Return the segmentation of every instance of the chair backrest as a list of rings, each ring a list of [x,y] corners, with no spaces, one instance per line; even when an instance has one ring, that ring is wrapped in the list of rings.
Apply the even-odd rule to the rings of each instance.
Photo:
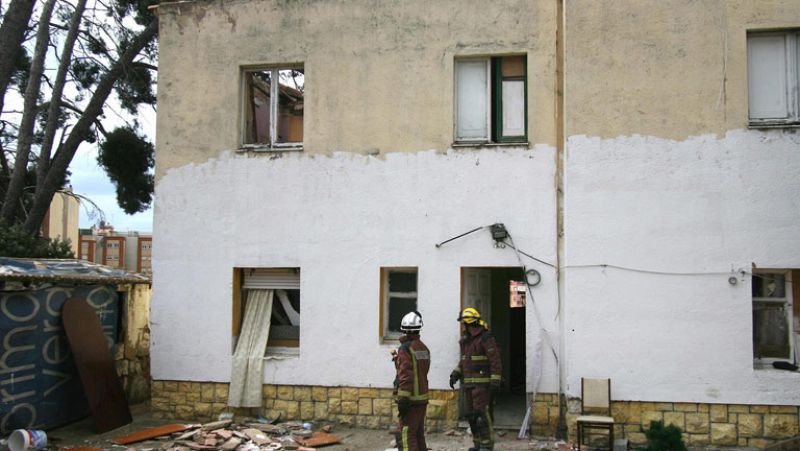
[[[610,414],[610,379],[606,378],[602,379],[588,378],[581,378],[582,388],[582,409],[583,413],[587,413],[591,411],[603,411]]]

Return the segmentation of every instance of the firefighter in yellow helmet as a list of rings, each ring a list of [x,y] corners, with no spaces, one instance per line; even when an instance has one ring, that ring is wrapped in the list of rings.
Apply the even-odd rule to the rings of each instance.
[[[477,309],[469,307],[463,310],[457,319],[463,324],[462,336],[460,340],[460,358],[458,366],[451,373],[449,382],[452,389],[459,380],[464,388],[465,403],[465,415],[469,423],[473,436],[474,447],[468,451],[485,451],[493,449],[494,439],[494,434],[491,417],[489,411],[493,398],[500,389],[502,382],[502,370],[500,353],[495,340],[488,330],[488,325],[482,319]]]

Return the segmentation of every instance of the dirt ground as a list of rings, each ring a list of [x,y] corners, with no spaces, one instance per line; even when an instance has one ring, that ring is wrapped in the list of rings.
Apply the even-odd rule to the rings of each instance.
[[[150,427],[173,423],[190,423],[178,420],[154,419],[150,413],[148,406],[143,404],[131,407],[134,423],[100,435],[94,432],[92,420],[88,418],[66,426],[48,431],[48,449],[54,450],[64,448],[91,447],[120,451],[128,449],[143,450],[157,450],[167,443],[168,439],[144,441],[125,446],[114,444],[111,439],[129,434]],[[332,433],[341,439],[342,443],[318,448],[321,451],[344,451],[371,450],[382,451],[393,447],[393,436],[387,430],[373,430],[353,428],[332,423]],[[499,431],[496,441],[495,450],[550,450],[557,449],[554,439],[530,439],[520,440],[516,439],[517,431]],[[436,451],[463,451],[472,446],[471,437],[463,430],[458,430],[454,436],[443,433],[428,433],[426,437],[429,448]],[[315,430],[324,424],[315,424]]]

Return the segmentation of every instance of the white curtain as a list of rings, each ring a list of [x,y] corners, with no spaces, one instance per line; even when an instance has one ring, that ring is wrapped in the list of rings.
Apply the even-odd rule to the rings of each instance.
[[[238,341],[233,357],[228,405],[235,407],[260,407],[262,403],[262,392],[264,355],[269,334],[274,290],[250,289],[248,292],[243,322]]]

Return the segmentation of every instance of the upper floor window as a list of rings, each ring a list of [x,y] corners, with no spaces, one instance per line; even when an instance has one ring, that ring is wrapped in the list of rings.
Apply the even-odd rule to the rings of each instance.
[[[748,85],[749,115],[750,125],[789,125],[800,124],[800,85],[798,75],[800,71],[798,42],[799,30],[789,31],[749,33],[747,39]]]
[[[304,70],[302,66],[290,66],[259,69],[248,69],[243,72],[244,79],[243,144],[248,147],[292,148],[301,147],[303,142],[304,88]]]
[[[527,142],[527,57],[523,55],[512,56],[472,58],[456,59],[455,66],[455,140],[458,143],[484,143]]]

